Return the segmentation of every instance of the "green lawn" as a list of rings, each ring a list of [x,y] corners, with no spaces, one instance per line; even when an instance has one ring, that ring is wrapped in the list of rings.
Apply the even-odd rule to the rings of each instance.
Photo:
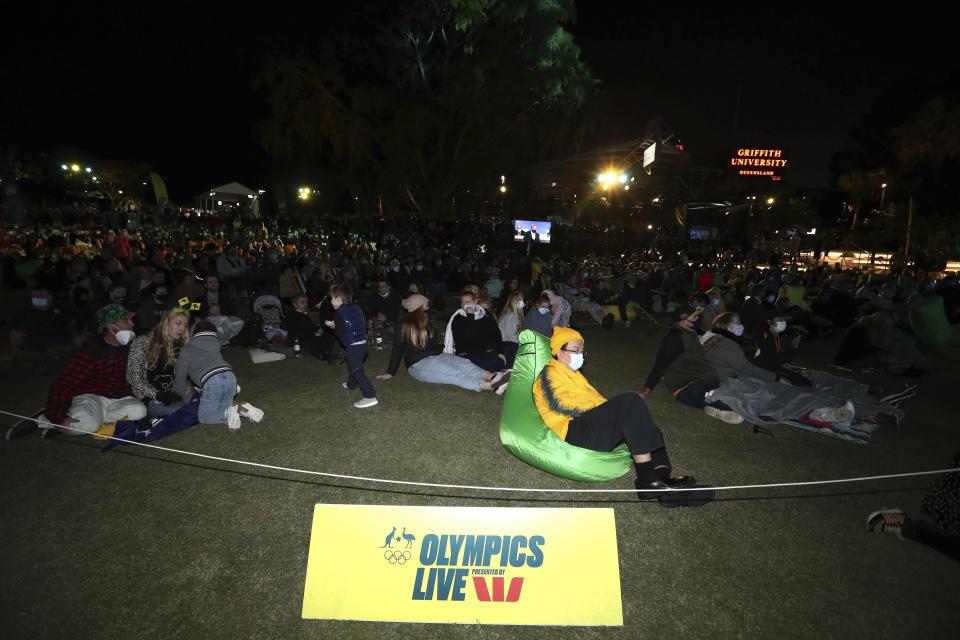
[[[704,508],[665,510],[622,493],[596,497],[511,495],[380,486],[247,468],[132,447],[101,454],[101,444],[86,438],[28,438],[0,444],[2,493],[0,622],[6,638],[181,638],[600,637],[899,637],[950,637],[960,624],[955,588],[960,580],[960,565],[916,544],[864,532],[867,512],[896,505],[915,515],[927,479],[824,487],[728,493]],[[300,620],[312,510],[315,503],[425,505],[613,507],[617,519],[624,628],[482,627]],[[583,486],[542,473],[513,457],[498,443],[499,397],[415,382],[403,371],[392,380],[376,383],[381,405],[362,411],[351,407],[360,394],[343,391],[344,369],[306,358],[253,366],[244,350],[227,350],[246,398],[267,412],[264,421],[230,433],[225,426],[198,425],[159,444],[231,458],[346,474],[447,483],[541,487]],[[901,427],[880,429],[868,447],[785,427],[774,427],[775,437],[753,435],[746,425],[727,425],[676,403],[662,387],[649,397],[650,409],[665,435],[675,468],[714,485],[824,479],[945,467],[959,441],[952,403],[957,378],[945,364],[943,374],[927,376]],[[583,373],[607,396],[641,387],[662,331],[641,323],[630,329],[586,329],[589,357]],[[1,409],[25,413],[41,406],[50,378],[19,378],[8,373],[2,384]],[[809,343],[806,363],[822,364],[832,345]],[[371,375],[385,370],[388,352],[373,352],[366,368]],[[632,474],[605,486],[632,488]]]

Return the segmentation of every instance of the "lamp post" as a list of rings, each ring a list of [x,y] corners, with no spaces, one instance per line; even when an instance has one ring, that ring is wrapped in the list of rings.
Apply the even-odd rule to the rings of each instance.
[[[887,183],[882,183],[881,188],[881,196],[879,206],[879,210],[882,215],[883,209],[885,196],[885,192],[887,187]]]

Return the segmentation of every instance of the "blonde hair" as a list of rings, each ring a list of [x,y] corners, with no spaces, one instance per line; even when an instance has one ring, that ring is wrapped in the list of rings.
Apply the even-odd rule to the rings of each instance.
[[[510,293],[504,307],[504,311],[512,311],[516,316],[518,320],[518,330],[522,330],[523,326],[524,315],[518,305],[519,300],[524,297],[523,292],[518,289]]]
[[[418,349],[422,349],[426,346],[428,338],[436,336],[435,328],[430,321],[426,310],[421,307],[405,315],[402,330],[402,337],[403,341],[408,342]]]
[[[185,311],[177,311],[167,315],[153,328],[147,355],[147,361],[150,367],[156,367],[162,349],[168,363],[176,363],[177,347],[186,346],[189,342],[189,330],[185,332],[184,337],[175,341],[170,335],[168,325],[176,316],[183,316],[189,321],[189,314]]]

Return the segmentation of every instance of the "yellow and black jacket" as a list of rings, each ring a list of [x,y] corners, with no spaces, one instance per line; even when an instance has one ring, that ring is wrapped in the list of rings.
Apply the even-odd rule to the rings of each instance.
[[[588,383],[585,377],[580,372],[571,370],[568,366],[554,358],[544,367],[533,386],[533,393],[536,406],[545,424],[561,438],[565,440],[570,420],[607,401],[604,397]]]

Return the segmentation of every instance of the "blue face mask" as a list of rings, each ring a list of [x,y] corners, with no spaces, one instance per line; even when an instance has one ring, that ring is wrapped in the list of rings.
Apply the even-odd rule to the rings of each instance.
[[[735,336],[742,336],[745,327],[741,324],[734,324],[736,325],[731,325],[730,330]]]
[[[551,309],[544,307],[540,307],[539,306],[538,311],[541,315],[545,315],[549,313]]]
[[[37,307],[46,307],[49,301],[45,298],[32,298],[31,300],[33,305]]]
[[[775,297],[774,295],[770,295],[767,297],[767,301],[771,304],[773,304],[775,301]]]
[[[713,306],[718,307],[719,307],[720,302],[719,298],[713,300]]]
[[[569,367],[575,371],[579,370],[582,366],[584,362],[584,355],[581,353],[571,353],[570,358]]]
[[[416,269],[417,271],[421,271],[423,270],[423,266],[421,265],[417,265]]]

